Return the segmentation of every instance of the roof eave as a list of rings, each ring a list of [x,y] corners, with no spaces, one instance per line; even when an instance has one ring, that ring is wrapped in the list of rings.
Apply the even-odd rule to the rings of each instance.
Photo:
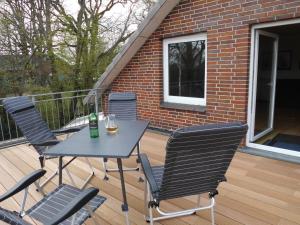
[[[115,57],[111,63],[106,69],[94,86],[94,89],[100,90],[97,92],[103,93],[110,85],[123,69],[135,55],[148,39],[155,31],[166,17],[181,0],[161,0],[155,4],[144,21],[140,24],[138,28],[121,50]],[[85,103],[89,102],[94,93],[89,93],[87,97],[84,100]]]

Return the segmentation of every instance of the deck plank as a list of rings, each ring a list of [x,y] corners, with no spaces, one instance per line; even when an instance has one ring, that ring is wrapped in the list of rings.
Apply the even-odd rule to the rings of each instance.
[[[300,225],[300,165],[259,157],[237,152],[227,173],[228,182],[220,185],[219,194],[216,198],[216,224],[221,225]],[[124,216],[120,207],[122,199],[119,177],[119,173],[109,173],[109,182],[102,179],[104,175],[101,159],[90,159],[96,175],[91,181],[89,185],[99,188],[101,194],[109,199],[96,212],[95,218],[98,224],[117,225],[124,224]],[[28,145],[24,144],[5,149],[0,151],[0,194],[13,185],[27,173],[39,168],[38,154]],[[143,207],[143,197],[144,183],[137,183],[139,172],[126,172],[125,176],[127,193],[130,210],[130,220],[133,225],[145,225]],[[168,137],[157,133],[147,132],[141,140],[141,151],[149,156],[152,165],[158,165],[163,163],[165,155],[164,149]],[[210,211],[204,211],[191,216],[161,221],[156,225],[210,225]],[[84,159],[77,159],[68,167],[76,184],[81,184],[89,173],[89,168]],[[196,200],[193,196],[180,199],[176,199],[161,203],[164,210],[174,210],[187,208],[196,205]],[[1,206],[16,211],[23,197],[21,193],[2,203]],[[27,207],[31,206],[42,198],[41,194],[35,191],[35,187],[31,187]],[[57,160],[50,160],[46,162],[47,177],[57,169]],[[57,183],[57,177],[45,187],[45,191],[49,192],[54,189]],[[135,166],[135,156],[128,160],[124,160],[124,167],[130,167]],[[116,160],[109,160],[108,167],[117,167]],[[64,173],[64,183],[71,183],[70,179]],[[201,201],[204,205],[208,198],[202,195]],[[89,221],[85,224],[93,224]]]

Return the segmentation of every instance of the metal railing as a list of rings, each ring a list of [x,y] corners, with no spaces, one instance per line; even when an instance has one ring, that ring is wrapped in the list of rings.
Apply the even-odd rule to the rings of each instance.
[[[90,113],[90,108],[89,104],[85,104],[83,100],[86,96],[92,92],[94,96],[93,101],[97,113],[101,107],[101,99],[98,94],[100,90],[98,89],[87,89],[85,90],[80,90],[61,92],[40,94],[32,95],[28,95],[32,100],[51,130],[55,130],[59,129],[63,127],[74,127],[81,126],[88,123],[88,116]],[[3,98],[0,98],[0,147],[6,147],[13,144],[20,143],[25,141],[21,132],[13,120],[5,110],[2,103]]]

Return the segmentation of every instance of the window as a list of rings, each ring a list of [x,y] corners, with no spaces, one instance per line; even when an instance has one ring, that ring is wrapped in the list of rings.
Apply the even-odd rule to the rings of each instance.
[[[196,34],[194,35],[165,39],[163,42],[164,75],[164,102],[198,105],[206,106],[206,54],[206,34]]]

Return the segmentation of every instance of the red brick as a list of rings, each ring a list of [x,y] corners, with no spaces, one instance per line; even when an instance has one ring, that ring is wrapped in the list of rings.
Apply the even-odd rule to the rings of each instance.
[[[180,2],[166,18],[145,44],[122,71],[112,85],[112,91],[135,91],[138,96],[138,114],[141,119],[150,120],[152,126],[163,128],[172,129],[193,124],[202,124],[215,122],[236,121],[245,122],[247,117],[248,91],[251,26],[254,24],[296,17],[300,17],[300,1],[247,0],[240,1],[232,0],[221,0],[217,1],[207,0],[185,0]],[[183,110],[161,108],[160,103],[163,99],[163,61],[162,40],[167,37],[172,37],[199,32],[200,31],[207,32],[208,59],[207,66],[207,100],[206,113]],[[104,110],[107,106],[107,94],[105,99]]]

